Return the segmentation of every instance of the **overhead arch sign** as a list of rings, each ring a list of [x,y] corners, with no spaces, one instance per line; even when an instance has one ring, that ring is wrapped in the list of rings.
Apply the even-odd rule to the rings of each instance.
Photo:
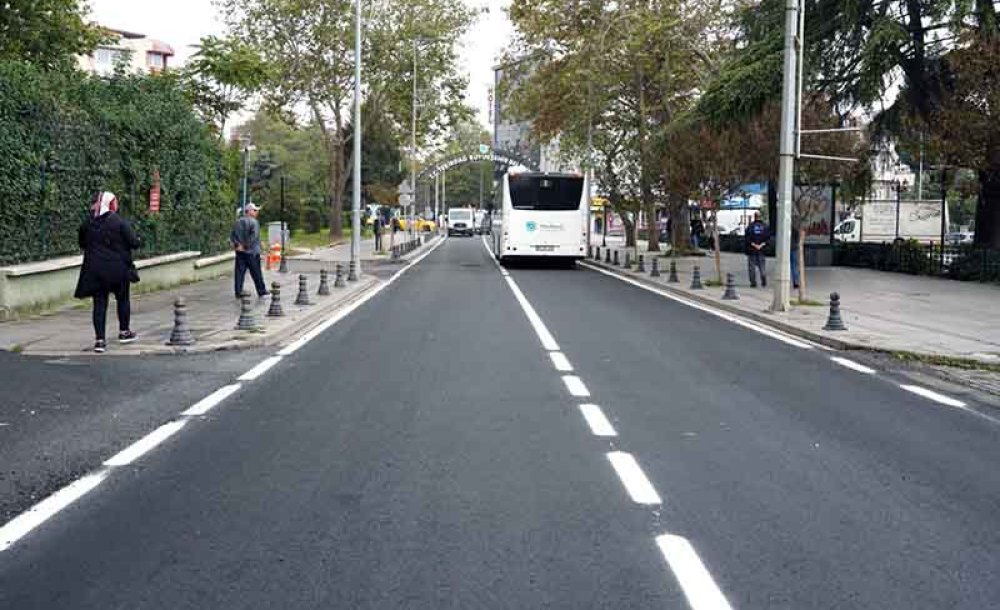
[[[418,176],[419,180],[434,179],[442,173],[459,165],[486,161],[505,166],[522,166],[532,171],[539,171],[537,164],[521,155],[510,151],[498,150],[493,150],[481,145],[479,152],[458,154],[441,160],[425,168]]]

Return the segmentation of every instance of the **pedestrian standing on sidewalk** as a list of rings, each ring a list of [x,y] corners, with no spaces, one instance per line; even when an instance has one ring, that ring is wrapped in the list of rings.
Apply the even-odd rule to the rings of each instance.
[[[696,250],[700,249],[700,239],[704,232],[704,225],[701,219],[700,212],[699,210],[691,219],[690,224],[690,239],[692,248]]]
[[[245,208],[245,214],[236,221],[231,232],[230,240],[235,252],[235,295],[238,299],[242,297],[246,272],[249,271],[259,298],[268,295],[261,268],[261,261],[260,228],[257,219],[260,208],[252,203],[248,203]]]
[[[382,252],[382,238],[383,218],[380,208],[374,215],[372,219],[372,224],[374,236],[374,248],[376,252]]]
[[[125,344],[134,342],[138,337],[130,328],[130,305],[129,284],[140,281],[133,262],[132,251],[140,246],[140,241],[128,222],[118,215],[118,201],[112,192],[100,192],[92,204],[90,217],[79,227],[78,240],[80,248],[85,252],[74,296],[79,299],[93,297],[93,312],[92,319],[96,337],[93,351],[103,354],[107,349],[106,334],[106,317],[111,293],[115,295],[119,325],[119,342]]]
[[[748,270],[751,287],[757,287],[755,270],[759,269],[762,287],[767,287],[765,257],[765,250],[770,238],[768,226],[761,219],[760,212],[755,212],[753,221],[747,228],[745,232],[745,246],[748,263]]]
[[[799,261],[799,246],[800,242],[799,227],[797,223],[793,221],[791,235],[791,245],[790,268],[793,285],[793,289],[798,289],[800,284]]]

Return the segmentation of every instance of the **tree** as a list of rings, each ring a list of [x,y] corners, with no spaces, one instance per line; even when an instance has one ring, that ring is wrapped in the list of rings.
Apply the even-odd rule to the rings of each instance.
[[[27,61],[45,68],[72,66],[74,56],[91,53],[108,34],[100,28],[86,22],[87,5],[80,0],[6,0],[0,7],[0,61],[18,60]]]
[[[274,70],[274,78],[265,86],[267,104],[291,112],[304,110],[321,132],[327,168],[327,190],[330,200],[330,235],[340,236],[344,195],[353,164],[352,155],[345,154],[352,139],[349,120],[354,86],[354,2],[347,0],[219,0],[233,36],[255,49]],[[434,133],[430,125],[446,121],[464,85],[457,72],[453,41],[468,27],[471,15],[458,0],[388,0],[368,6],[363,53],[366,98],[385,111],[380,117],[363,117],[365,129],[373,120],[386,121],[398,134],[407,126],[412,104],[408,86],[417,78],[431,95],[423,95],[424,110],[421,140]],[[413,73],[412,42],[421,39],[419,73]]]
[[[249,97],[261,89],[271,78],[270,69],[253,47],[236,38],[221,38],[210,36],[202,39],[195,53],[188,62],[183,71],[193,101],[207,122],[213,126],[221,140],[225,135],[225,125],[228,117],[245,106]]]

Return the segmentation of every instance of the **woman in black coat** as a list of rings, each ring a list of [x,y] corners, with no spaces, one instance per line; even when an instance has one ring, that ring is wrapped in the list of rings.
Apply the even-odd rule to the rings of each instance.
[[[139,240],[129,224],[117,214],[118,202],[113,193],[103,192],[97,196],[92,207],[92,215],[79,229],[78,242],[85,255],[75,293],[76,298],[93,298],[93,321],[96,338],[94,351],[102,354],[106,349],[106,318],[110,295],[115,294],[119,324],[119,343],[132,343],[138,338],[130,329],[130,314],[129,283],[139,279],[133,265],[132,251],[140,246]]]

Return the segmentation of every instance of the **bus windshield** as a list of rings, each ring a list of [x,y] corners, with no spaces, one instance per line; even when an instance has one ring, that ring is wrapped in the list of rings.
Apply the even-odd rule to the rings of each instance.
[[[582,177],[564,176],[552,176],[524,174],[510,176],[509,181],[511,204],[514,209],[523,210],[564,211],[579,210],[582,200],[584,181]]]

